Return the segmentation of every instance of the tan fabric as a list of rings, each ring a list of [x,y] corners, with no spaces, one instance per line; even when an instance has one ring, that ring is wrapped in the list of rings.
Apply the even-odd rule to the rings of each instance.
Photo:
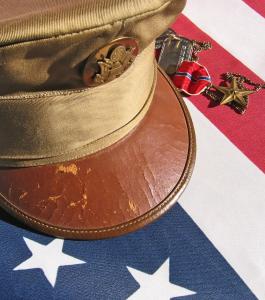
[[[0,95],[4,95],[24,91],[37,91],[79,88],[83,87],[82,76],[83,65],[88,56],[96,50],[107,44],[114,39],[125,36],[136,38],[139,42],[141,49],[145,48],[171,24],[184,5],[185,0],[85,0],[25,0],[21,1],[13,0],[0,0],[0,47]]]
[[[134,63],[120,78],[102,86],[90,89],[66,91],[62,92],[30,93],[23,96],[14,96],[0,102],[0,117],[1,121],[0,134],[1,145],[0,150],[0,166],[26,166],[57,162],[76,158],[93,153],[114,143],[123,137],[139,123],[147,111],[152,99],[156,81],[156,66],[154,60],[154,44],[146,48],[136,59]],[[17,117],[10,119],[12,115]]]
[[[164,14],[164,20],[161,19],[162,23],[171,21],[182,9],[184,5],[185,0],[89,0],[25,0],[21,1],[15,0],[0,0],[0,25],[1,45],[40,39],[67,34],[75,33],[100,27],[118,22],[131,21],[147,19],[146,22],[150,22],[149,17],[156,14]],[[162,24],[156,24],[157,28],[148,28],[151,32],[159,29]]]
[[[44,164],[73,159],[95,152],[112,144],[124,136],[137,125],[146,113],[151,101],[154,87],[154,48],[148,46],[173,22],[184,6],[186,0],[42,0],[6,1],[0,0],[0,122],[0,166],[26,166]],[[131,37],[138,40],[141,53],[129,69],[119,78],[110,83],[96,88],[84,89],[82,74],[86,60],[95,51],[120,37]]]

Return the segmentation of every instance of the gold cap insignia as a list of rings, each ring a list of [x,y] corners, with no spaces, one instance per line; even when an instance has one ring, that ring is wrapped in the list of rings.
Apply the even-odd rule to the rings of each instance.
[[[88,58],[84,69],[83,76],[83,80],[86,86],[96,86],[112,81],[120,76],[128,69],[135,59],[139,52],[138,44],[136,40],[131,38],[121,38],[98,50],[95,54]]]

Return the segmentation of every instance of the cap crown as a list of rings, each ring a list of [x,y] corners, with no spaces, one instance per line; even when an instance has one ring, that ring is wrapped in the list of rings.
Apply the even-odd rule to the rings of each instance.
[[[18,1],[14,0],[6,1],[1,0],[0,5],[0,83],[0,96],[14,93],[78,88],[83,86],[82,71],[86,60],[93,52],[120,37],[132,37],[139,41],[140,50],[144,49],[172,23],[185,4],[185,0],[85,0],[48,0],[44,1],[36,0],[30,0]]]

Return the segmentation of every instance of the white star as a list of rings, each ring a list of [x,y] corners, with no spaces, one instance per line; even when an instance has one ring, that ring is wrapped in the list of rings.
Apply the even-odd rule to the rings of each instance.
[[[40,244],[36,242],[26,238],[24,238],[25,243],[33,255],[28,259],[16,267],[13,271],[22,270],[33,269],[38,268],[42,269],[43,272],[47,279],[53,287],[55,286],[59,267],[63,266],[79,264],[87,263],[73,257],[62,252],[63,246],[64,241],[60,239],[56,239],[47,245]]]
[[[177,297],[192,295],[197,293],[192,291],[171,283],[170,284],[169,278],[170,274],[169,269],[169,259],[167,259],[156,272],[151,275],[129,267],[127,267],[129,271],[137,282],[140,284],[140,288],[127,299],[134,300],[152,299],[159,300],[168,300],[172,298]]]

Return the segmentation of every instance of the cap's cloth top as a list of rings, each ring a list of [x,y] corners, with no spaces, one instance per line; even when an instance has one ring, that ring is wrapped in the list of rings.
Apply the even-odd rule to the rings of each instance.
[[[168,8],[174,9],[176,5],[184,1],[160,0],[100,0],[26,0],[20,1],[12,0],[6,1],[0,0],[0,25],[1,45],[53,37],[55,36],[73,33],[77,33],[81,31],[95,28],[114,23],[139,19],[139,20],[158,13],[159,11],[168,10]],[[178,11],[174,11],[171,15],[175,15]],[[153,28],[148,29],[153,31]]]
[[[184,5],[185,0],[86,0],[78,0],[74,1],[66,0],[31,0],[17,1],[13,0],[7,1],[1,0],[0,5],[0,89],[0,95],[4,95],[24,91],[38,91],[83,87],[81,72],[84,62],[91,53],[115,39],[124,36],[132,37],[138,40],[141,50],[145,48],[171,24]]]
[[[155,86],[154,51],[153,42],[174,20],[185,4],[185,0],[92,0],[82,1],[48,0],[42,1],[38,0],[13,1],[0,1],[0,118],[5,121],[0,126],[0,166],[30,166],[74,159],[93,153],[110,145],[123,137],[137,125],[144,116],[151,102]],[[139,54],[135,61],[131,62],[123,75],[109,83],[99,87],[85,88],[83,80],[83,73],[86,69],[88,58],[101,48],[124,36],[136,41]]]

